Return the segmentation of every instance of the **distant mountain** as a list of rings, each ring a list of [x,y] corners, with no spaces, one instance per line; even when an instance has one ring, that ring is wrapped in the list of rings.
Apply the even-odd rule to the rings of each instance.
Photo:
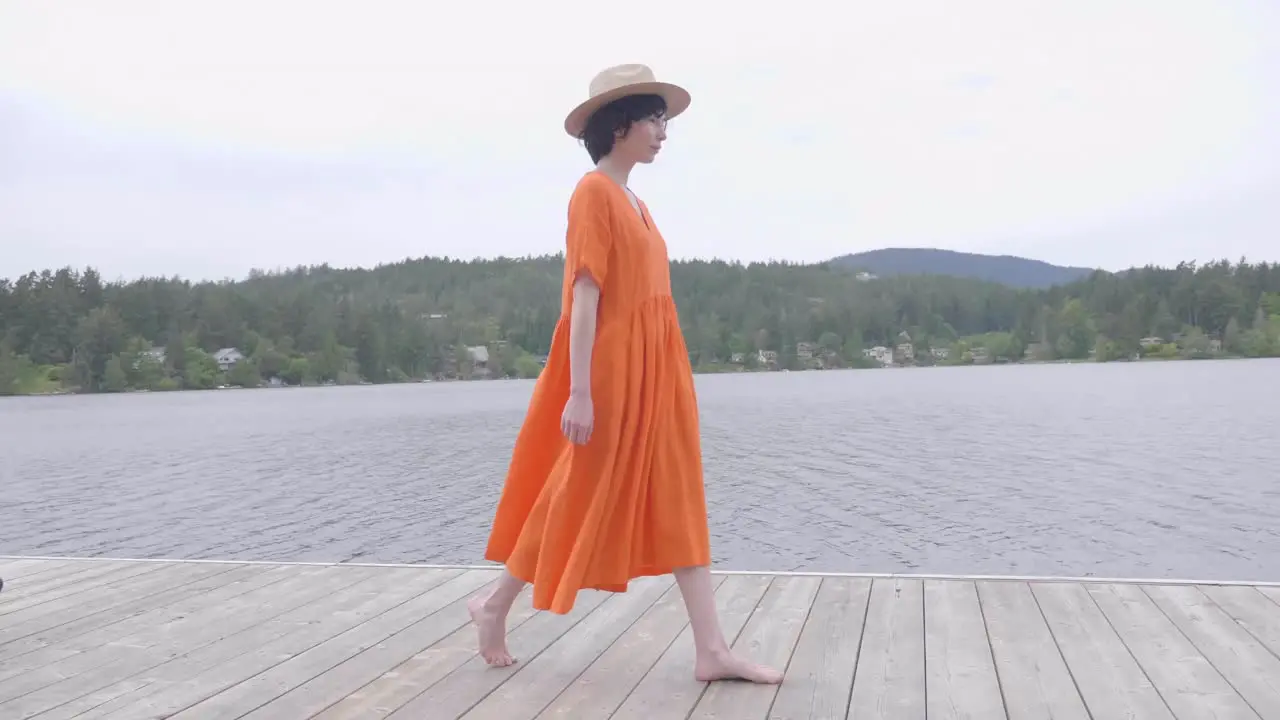
[[[1094,271],[1090,268],[1057,266],[1041,261],[1005,255],[998,256],[959,252],[939,249],[889,248],[836,257],[830,261],[833,266],[866,271],[879,276],[914,274],[947,275],[984,280],[1021,288],[1045,288],[1055,285],[1068,283],[1087,277]]]

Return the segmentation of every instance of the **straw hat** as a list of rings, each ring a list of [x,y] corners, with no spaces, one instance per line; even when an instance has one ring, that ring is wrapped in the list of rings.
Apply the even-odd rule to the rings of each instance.
[[[686,110],[691,102],[690,94],[683,88],[676,85],[657,81],[652,70],[647,66],[640,64],[624,64],[608,68],[595,75],[589,86],[589,98],[575,108],[566,118],[564,125],[566,132],[575,138],[580,137],[591,115],[606,104],[626,96],[642,94],[655,94],[663,97],[667,105],[666,118],[673,118]]]

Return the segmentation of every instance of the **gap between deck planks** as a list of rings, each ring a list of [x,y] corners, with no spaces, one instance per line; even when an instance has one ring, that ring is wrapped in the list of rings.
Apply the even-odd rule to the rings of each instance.
[[[1255,718],[1280,720],[1280,588],[1233,583],[1091,582],[1065,580],[745,573],[715,574],[716,594],[725,633],[740,652],[788,671],[781,687],[694,682],[692,640],[679,591],[669,577],[639,579],[623,595],[586,591],[568,616],[532,612],[524,596],[509,619],[510,645],[521,662],[508,669],[489,669],[477,658],[464,602],[497,577],[493,569],[362,565],[113,560],[3,557],[0,568],[0,717],[17,719],[250,718],[263,720],[396,718],[538,720],[730,718],[734,720],[1022,718]]]

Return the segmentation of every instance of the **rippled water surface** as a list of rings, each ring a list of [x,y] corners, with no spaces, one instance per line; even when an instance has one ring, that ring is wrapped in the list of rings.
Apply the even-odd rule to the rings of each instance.
[[[706,376],[698,377],[713,547],[718,567],[735,569],[1175,577],[1280,580],[1280,361],[1227,361],[1154,364],[1067,365]],[[494,505],[532,385],[523,381],[476,383],[0,399],[0,554],[457,563],[480,562]]]

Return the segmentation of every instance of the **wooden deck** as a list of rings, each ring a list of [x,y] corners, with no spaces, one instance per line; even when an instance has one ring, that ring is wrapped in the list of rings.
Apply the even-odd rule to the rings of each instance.
[[[510,621],[512,651],[522,660],[509,669],[488,669],[476,657],[464,600],[497,577],[490,569],[218,562],[0,558],[0,718],[357,719],[671,719],[944,718],[1165,719],[1280,718],[1280,587],[1218,584],[744,574],[716,574],[717,593],[726,632],[745,653],[788,670],[782,687],[696,683],[692,678],[692,643],[682,602],[669,577],[640,580],[624,595],[583,592],[572,615],[533,613],[520,601]]]

